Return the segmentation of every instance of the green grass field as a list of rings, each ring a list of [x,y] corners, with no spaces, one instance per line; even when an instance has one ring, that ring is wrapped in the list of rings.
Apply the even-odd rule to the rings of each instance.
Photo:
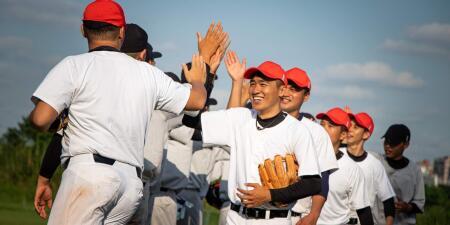
[[[1,201],[0,206],[0,225],[41,225],[46,224],[46,221],[41,219],[34,210],[32,203],[28,202],[24,202],[20,203],[5,202]],[[219,218],[218,210],[215,209],[206,204],[205,203],[204,218],[204,225],[216,225]]]

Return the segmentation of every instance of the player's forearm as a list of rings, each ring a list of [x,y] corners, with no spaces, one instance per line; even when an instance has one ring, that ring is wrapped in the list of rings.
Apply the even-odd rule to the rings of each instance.
[[[321,180],[320,176],[316,175],[314,176],[307,176],[303,177],[298,181],[292,184],[287,187],[278,189],[270,189],[271,201],[276,202],[284,203],[284,204],[293,202],[299,199],[307,197],[318,194],[321,190]]]
[[[232,87],[228,103],[227,108],[227,109],[231,108],[240,107],[241,99],[241,94],[242,90],[243,80],[239,80],[235,81],[233,79],[232,86]]]
[[[50,179],[60,164],[60,159],[62,152],[62,145],[61,143],[62,139],[62,135],[55,133],[52,138],[47,148],[42,161],[39,173],[39,175],[48,179]]]
[[[393,223],[393,219],[395,215],[395,204],[394,199],[393,197],[383,201],[383,202],[385,218],[386,218],[386,224],[388,225],[392,225]]]
[[[196,81],[191,83],[192,86],[189,98],[187,103],[185,107],[185,110],[192,110],[190,111],[200,110],[204,108],[206,102],[207,96],[207,92],[202,82]]]
[[[316,195],[312,196],[312,203],[310,213],[310,215],[314,217],[317,222],[318,217],[319,218],[322,208],[326,201],[326,197],[325,199],[321,194]]]
[[[359,220],[361,225],[372,225],[374,224],[373,217],[372,215],[370,206],[364,208],[356,210]]]

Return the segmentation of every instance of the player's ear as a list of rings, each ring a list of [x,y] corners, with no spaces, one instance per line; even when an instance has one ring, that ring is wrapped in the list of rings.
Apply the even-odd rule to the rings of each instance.
[[[347,137],[347,130],[345,128],[341,127],[342,131],[341,129],[340,139],[339,137],[340,141],[344,141]]]
[[[82,23],[80,26],[80,31],[83,37],[87,38],[87,36],[84,30],[84,27]]]
[[[123,40],[125,37],[125,26],[122,26],[119,31],[119,39]]]
[[[145,48],[144,50],[142,50],[139,54],[139,60],[144,61],[146,57],[147,51]]]
[[[303,102],[305,102],[309,101],[310,97],[310,91],[305,89],[304,98]]]
[[[365,130],[363,134],[363,138],[364,140],[368,140],[369,139],[371,135],[369,131]]]

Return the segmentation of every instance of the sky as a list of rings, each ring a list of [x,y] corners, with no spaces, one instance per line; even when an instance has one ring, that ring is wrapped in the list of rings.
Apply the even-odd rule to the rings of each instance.
[[[299,67],[307,71],[312,81],[311,100],[303,105],[302,111],[315,114],[337,106],[350,106],[353,112],[367,112],[374,118],[375,130],[365,149],[382,153],[382,136],[391,123],[404,123],[412,130],[411,144],[405,155],[413,160],[430,159],[450,154],[450,100],[450,12],[450,2],[433,0],[365,1],[274,1],[263,0],[243,1],[170,0],[162,1],[118,1],[124,8],[127,22],[138,24],[146,30],[154,49],[163,53],[163,57],[157,60],[157,66],[164,71],[180,72],[182,63],[187,62],[197,50],[195,32],[204,34],[212,21],[222,21],[225,30],[230,34],[231,42],[230,49],[236,51],[239,56],[247,58],[247,66],[256,66],[266,60],[273,60],[286,68]],[[15,127],[22,117],[28,115],[33,106],[29,99],[48,71],[58,62],[66,56],[83,53],[88,50],[86,41],[80,34],[79,28],[84,8],[90,1],[60,0],[0,0],[0,105],[0,135],[10,127]],[[224,108],[230,89],[230,80],[223,65],[218,70],[219,79],[212,94],[219,102],[215,110]]]

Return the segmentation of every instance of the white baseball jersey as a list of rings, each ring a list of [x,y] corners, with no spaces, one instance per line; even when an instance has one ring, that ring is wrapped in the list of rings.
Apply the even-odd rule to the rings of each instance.
[[[168,138],[168,120],[176,116],[175,114],[159,110],[155,110],[153,113],[148,126],[147,137],[145,141],[144,152],[144,163],[143,178],[145,181],[149,181],[153,179],[159,175],[161,171],[161,167],[163,156],[164,148],[167,142]]]
[[[330,175],[329,180],[329,191],[327,200],[323,207],[317,224],[323,225],[340,224],[346,224],[349,220],[351,213],[351,209],[361,209],[369,206],[370,204],[364,183],[364,175],[362,171],[356,163],[346,155],[343,155],[338,161],[339,169]]]
[[[333,171],[338,168],[338,164],[335,156],[334,149],[328,134],[322,126],[311,120],[307,118],[303,117],[300,121],[310,132],[312,137],[314,148],[316,151],[317,159],[319,167],[319,171],[323,172],[331,170]],[[299,200],[292,209],[293,211],[304,214],[310,212],[312,201],[311,197],[307,197]]]
[[[419,167],[414,163],[410,161],[407,166],[401,169],[394,169],[388,164],[384,155],[375,154],[379,158],[383,165],[386,170],[388,176],[396,195],[396,198],[408,203],[414,203],[423,213],[425,201],[425,194],[423,176],[421,171]],[[396,213],[394,220],[394,224],[403,225],[416,224],[416,214],[412,213],[408,214],[404,213]],[[378,203],[379,214],[384,212],[383,205]]]
[[[275,155],[284,155],[288,153],[294,153],[300,166],[299,171],[299,176],[319,174],[319,168],[311,136],[307,128],[294,117],[287,115],[283,121],[274,127],[258,130],[256,124],[257,112],[246,108],[232,108],[232,109],[209,112],[202,113],[202,118],[203,141],[206,143],[211,143],[230,146],[231,150],[230,155],[230,168],[228,188],[228,194],[231,201],[236,204],[240,204],[240,200],[236,194],[238,187],[246,190],[250,189],[244,183],[261,183],[258,169],[258,165],[268,158],[273,159]],[[272,208],[267,203],[264,208]]]
[[[46,102],[59,113],[65,108],[69,108],[69,120],[63,141],[62,158],[83,154],[99,154],[134,166],[143,167],[143,151],[146,134],[148,117],[150,118],[154,109],[158,109],[179,114],[185,106],[189,98],[190,88],[175,82],[158,69],[145,62],[138,61],[123,53],[110,51],[96,51],[79,55],[66,57],[51,70],[32,96]]]
[[[384,213],[378,213],[376,204],[378,198],[381,202],[396,196],[387,176],[386,172],[383,166],[379,160],[374,156],[370,153],[368,153],[366,158],[361,161],[355,161],[358,166],[362,169],[365,179],[365,184],[367,192],[369,199],[371,209],[375,224],[385,224]],[[340,149],[344,154],[348,155],[347,148],[342,148]],[[353,216],[357,217],[356,211],[354,209]]]
[[[182,126],[169,131],[169,139],[167,143],[166,156],[163,160],[162,170],[161,175],[161,186],[173,190],[179,190],[184,188],[188,186],[189,181],[189,177],[191,164],[192,155],[194,147],[194,143],[191,139],[195,129],[190,128],[186,126]]]

